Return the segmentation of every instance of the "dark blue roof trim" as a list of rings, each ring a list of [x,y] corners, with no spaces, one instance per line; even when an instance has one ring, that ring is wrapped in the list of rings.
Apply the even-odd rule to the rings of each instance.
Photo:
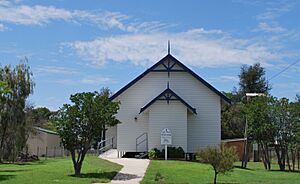
[[[141,113],[149,107],[156,101],[159,100],[163,100],[167,101],[168,104],[170,100],[171,101],[177,100],[181,102],[182,103],[195,114],[197,114],[196,109],[194,108],[186,102],[173,91],[169,88],[168,88],[165,90],[160,94],[152,100],[150,102],[140,109],[140,113]],[[175,97],[175,99],[173,98],[171,97]],[[160,98],[164,97],[163,98],[163,99]]]
[[[147,70],[132,81],[118,91],[113,95],[110,98],[111,101],[121,94],[126,90],[133,85],[142,78],[150,72],[151,72],[166,59],[172,59],[178,65],[182,67],[183,69],[184,70],[189,73],[206,86],[218,95],[224,100],[228,103],[231,103],[231,100],[228,98],[222,93],[215,88],[199,76],[191,70],[178,60],[170,54],[168,54],[158,62],[148,69]],[[169,71],[172,72],[172,70]]]

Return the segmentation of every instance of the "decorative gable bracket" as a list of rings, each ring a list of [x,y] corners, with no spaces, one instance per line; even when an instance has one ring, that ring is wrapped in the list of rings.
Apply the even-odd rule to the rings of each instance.
[[[173,91],[172,91],[169,87],[160,94],[143,107],[140,110],[140,114],[153,104],[154,102],[158,100],[161,101],[167,101],[168,105],[170,101],[179,101],[187,107],[192,113],[197,114],[196,109],[194,108],[185,101],[180,97]]]

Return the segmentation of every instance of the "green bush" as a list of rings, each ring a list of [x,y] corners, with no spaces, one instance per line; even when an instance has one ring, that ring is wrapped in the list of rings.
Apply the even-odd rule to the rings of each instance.
[[[161,154],[160,150],[159,150],[156,148],[152,149],[151,149],[148,154],[149,155],[149,159],[154,159],[159,158]]]
[[[220,147],[214,146],[216,147],[208,147],[198,152],[197,155],[200,159],[201,162],[206,163],[211,165],[214,170],[215,174],[214,177],[214,184],[218,183],[217,182],[217,176],[219,173],[224,174],[229,171],[232,171],[234,167],[234,162],[237,161],[237,157],[235,148],[231,147],[232,148],[226,148],[223,143],[222,145],[221,143]]]
[[[182,147],[168,147],[168,158],[183,158],[185,157],[185,153]],[[149,159],[165,158],[164,157],[165,153],[165,149],[161,149],[163,150],[161,151],[156,148],[149,150]]]
[[[182,147],[168,147],[168,158],[183,158],[185,157],[185,153]],[[164,158],[165,150],[166,149],[163,149],[162,151],[162,155]]]

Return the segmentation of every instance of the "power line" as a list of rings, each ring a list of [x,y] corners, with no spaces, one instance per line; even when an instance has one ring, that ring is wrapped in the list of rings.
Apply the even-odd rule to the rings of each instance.
[[[297,60],[289,65],[285,68],[279,72],[268,79],[269,81],[280,75],[280,74],[284,72],[294,65],[298,63],[300,60],[299,58],[298,60]]]

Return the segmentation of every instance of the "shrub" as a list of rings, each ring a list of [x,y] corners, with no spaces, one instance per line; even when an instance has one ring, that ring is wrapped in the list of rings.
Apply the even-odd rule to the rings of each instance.
[[[227,148],[223,145],[219,146],[221,147],[208,147],[203,150],[199,151],[197,154],[199,157],[201,162],[209,164],[213,167],[215,173],[214,178],[214,184],[216,184],[217,176],[220,173],[224,174],[225,173],[232,170],[234,166],[233,164],[237,159],[237,157],[235,149],[233,147]]]
[[[148,154],[149,155],[149,159],[154,159],[159,158],[161,154],[160,150],[159,150],[156,148],[152,149],[151,149]]]
[[[168,147],[168,158],[184,158],[185,154],[185,153],[182,147]],[[164,157],[165,151],[165,149],[163,149],[162,152],[162,157]]]
[[[168,158],[183,158],[185,157],[185,153],[182,147],[168,147]],[[161,151],[156,148],[149,150],[149,158],[151,159],[164,158],[165,153],[165,149],[161,149],[163,150]]]

